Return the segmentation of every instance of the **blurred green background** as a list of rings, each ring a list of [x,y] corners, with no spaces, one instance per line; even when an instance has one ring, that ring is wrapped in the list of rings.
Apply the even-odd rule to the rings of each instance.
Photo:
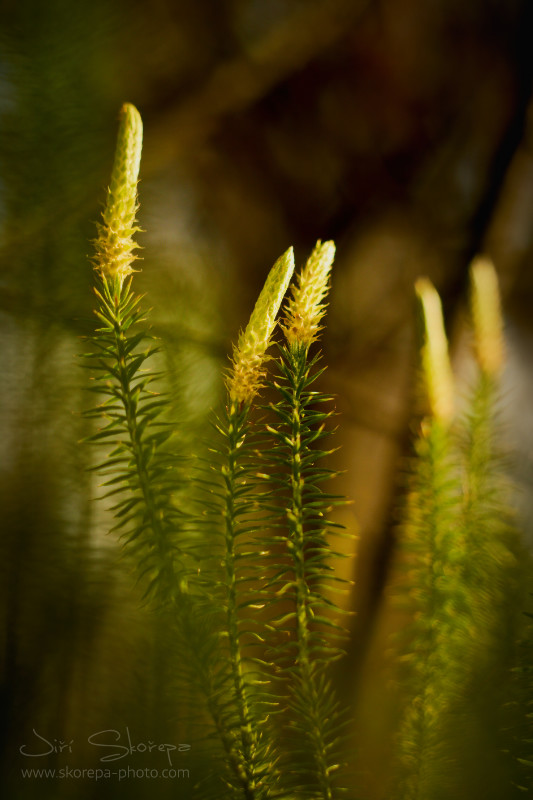
[[[443,296],[459,376],[469,381],[463,315],[469,258],[482,248],[491,254],[500,273],[505,304],[509,354],[503,414],[516,453],[515,466],[524,531],[532,538],[531,484],[533,431],[532,398],[533,109],[531,105],[533,11],[529,0],[136,0],[4,0],[0,5],[0,324],[2,368],[0,407],[2,767],[9,798],[193,797],[192,785],[202,768],[191,753],[176,757],[175,767],[191,768],[191,781],[21,780],[22,766],[95,767],[98,753],[87,736],[108,729],[144,742],[185,742],[189,733],[170,706],[172,648],[139,603],[132,576],[109,529],[109,513],[93,501],[100,489],[87,468],[95,454],[78,443],[90,431],[80,412],[91,403],[84,390],[88,378],[76,359],[93,327],[91,244],[110,172],[119,108],[125,100],[139,107],[146,129],[140,188],[143,259],[136,281],[148,298],[155,333],[162,338],[175,399],[175,415],[184,422],[184,449],[190,448],[222,391],[221,370],[271,264],[291,243],[301,264],[317,239],[335,238],[338,253],[324,343],[327,389],[338,395],[340,489],[353,501],[341,519],[357,537],[357,555],[346,571],[357,582],[349,606],[358,612],[341,681],[347,699],[361,698],[358,739],[368,742],[356,789],[365,800],[382,797],[387,750],[385,712],[379,712],[382,632],[395,624],[379,611],[391,557],[398,466],[408,449],[416,352],[411,284],[419,274],[429,274]],[[488,773],[469,797],[500,797],[496,771]],[[52,744],[49,756],[25,758],[18,748],[49,749],[34,730]],[[117,765],[145,765],[138,753]]]

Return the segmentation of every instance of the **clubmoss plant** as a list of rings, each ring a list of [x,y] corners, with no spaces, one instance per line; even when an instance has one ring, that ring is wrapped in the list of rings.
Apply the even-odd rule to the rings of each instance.
[[[416,457],[402,530],[402,547],[407,568],[402,583],[414,618],[401,657],[405,667],[404,684],[408,697],[398,739],[399,777],[396,796],[415,800],[458,791],[466,768],[457,752],[456,732],[470,730],[472,715],[496,729],[502,720],[499,715],[502,699],[494,687],[503,685],[516,631],[517,569],[517,537],[513,528],[496,439],[495,404],[497,385],[503,362],[503,337],[497,280],[493,267],[485,260],[475,260],[471,270],[471,308],[479,379],[467,400],[465,417],[455,424],[453,379],[447,352],[447,343],[439,297],[427,278],[418,280],[415,288],[422,308],[424,333],[421,363],[428,412],[422,422],[416,444]],[[482,707],[473,701],[484,685]]]
[[[511,512],[509,480],[505,476],[505,462],[499,442],[498,404],[504,360],[503,326],[497,277],[494,267],[487,257],[477,257],[471,267],[470,306],[478,374],[469,399],[468,409],[460,435],[460,444],[463,473],[463,496],[462,525],[467,542],[467,557],[465,561],[465,573],[473,590],[476,640],[478,651],[473,662],[479,672],[491,667],[491,679],[496,679],[492,671],[503,664],[501,652],[507,653],[516,633],[516,619],[515,612],[519,589],[517,565],[518,539]]]
[[[450,427],[453,410],[453,384],[440,298],[428,279],[419,279],[415,285],[422,315],[424,334],[422,350],[422,382],[426,400],[427,413],[422,421],[415,446],[416,458],[401,533],[406,569],[403,579],[404,590],[415,613],[401,658],[406,667],[405,680],[408,698],[398,737],[399,776],[396,796],[405,800],[420,800],[433,795],[436,783],[445,780],[447,754],[444,750],[446,714],[456,690],[456,675],[464,623],[462,589],[454,562],[461,547],[456,524],[458,509],[457,487],[451,450]]]
[[[212,588],[212,594],[223,613],[219,662],[215,668],[219,676],[220,689],[228,698],[223,721],[226,731],[230,732],[237,755],[233,779],[234,790],[246,798],[266,798],[272,796],[276,779],[270,744],[261,723],[266,713],[262,689],[267,679],[256,669],[252,669],[250,659],[243,654],[242,640],[249,634],[247,622],[239,617],[239,612],[250,607],[250,594],[246,587],[250,579],[249,571],[250,549],[256,545],[249,540],[257,528],[257,495],[254,476],[254,441],[249,419],[250,406],[261,384],[266,354],[274,328],[278,311],[294,271],[294,258],[292,247],[276,262],[269,275],[245,330],[241,335],[233,354],[233,364],[226,381],[228,394],[225,415],[216,424],[220,443],[218,449],[211,454],[217,461],[217,476],[208,478],[204,483],[211,490],[210,519],[217,533],[216,520],[221,519],[223,573]],[[218,476],[222,475],[222,487]]]
[[[464,566],[465,581],[471,588],[472,632],[469,648],[470,675],[469,680],[470,696],[479,700],[471,704],[470,715],[477,717],[485,730],[495,731],[494,737],[502,741],[502,731],[513,727],[509,717],[510,668],[515,662],[521,623],[519,610],[524,607],[523,587],[525,566],[528,560],[517,531],[509,472],[509,458],[502,446],[502,423],[500,418],[501,382],[505,364],[504,330],[497,274],[491,261],[486,257],[477,257],[471,265],[470,308],[477,373],[470,391],[468,407],[460,426],[459,437],[463,492],[461,525],[466,539]]]
[[[106,460],[93,468],[106,477],[107,497],[117,498],[113,509],[125,546],[135,559],[146,596],[156,596],[159,604],[167,603],[185,576],[185,565],[179,561],[177,534],[181,527],[182,515],[171,498],[178,482],[178,458],[167,445],[173,431],[160,418],[166,406],[166,397],[152,391],[151,386],[157,376],[145,368],[157,350],[143,324],[144,320],[139,297],[134,294],[131,284],[136,245],[137,184],[142,146],[142,120],[134,106],[126,103],[121,109],[119,130],[110,186],[95,246],[96,295],[98,303],[95,313],[101,324],[92,340],[95,351],[87,356],[91,369],[98,375],[92,390],[106,399],[88,414],[105,423],[90,439],[91,443],[111,445],[112,449]]]
[[[281,762],[292,791],[303,796],[329,800],[339,796],[337,774],[340,764],[340,731],[342,723],[338,702],[327,675],[327,666],[340,656],[344,632],[338,621],[340,614],[326,589],[336,582],[332,560],[336,555],[327,542],[328,531],[339,526],[327,520],[335,498],[321,487],[334,474],[319,463],[330,453],[319,445],[333,433],[327,426],[333,412],[327,409],[332,399],[310,388],[324,370],[316,368],[321,355],[310,356],[310,346],[317,340],[325,312],[330,273],[335,253],[334,242],[318,243],[298,276],[284,314],[282,325],[286,340],[278,365],[278,377],[271,385],[281,398],[271,405],[278,422],[267,429],[276,443],[269,455],[271,464],[266,476],[283,510],[283,517],[278,523],[278,533],[271,545],[278,565],[269,587],[285,610],[272,622],[282,641],[274,652],[275,661],[288,681],[288,729],[294,744],[289,758]],[[269,510],[279,514],[279,506],[270,505]]]

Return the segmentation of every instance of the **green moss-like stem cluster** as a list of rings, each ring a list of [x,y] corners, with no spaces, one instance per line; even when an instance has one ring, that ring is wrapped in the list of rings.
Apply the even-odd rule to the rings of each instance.
[[[180,652],[175,678],[201,698],[210,763],[217,776],[216,797],[244,800],[336,800],[347,793],[345,718],[328,667],[342,656],[346,635],[333,593],[343,586],[335,573],[330,534],[340,527],[330,520],[332,507],[343,501],[327,489],[335,474],[324,465],[329,454],[331,399],[313,388],[321,375],[320,354],[309,351],[321,332],[335,248],[333,242],[318,243],[294,283],[280,325],[287,340],[275,360],[268,355],[278,313],[295,270],[292,247],[283,254],[271,270],[244,332],[240,335],[226,379],[226,407],[215,420],[216,435],[204,469],[184,468],[179,452],[179,432],[164,418],[169,399],[155,391],[152,359],[158,351],[146,331],[139,301],[132,288],[142,123],[137,110],[127,103],[122,109],[115,160],[96,248],[98,326],[89,360],[99,404],[88,414],[102,424],[89,441],[110,446],[108,457],[95,467],[103,476],[124,545],[154,613],[162,613]],[[472,315],[479,376],[461,421],[455,420],[456,399],[440,299],[427,278],[415,283],[423,324],[421,373],[426,412],[420,423],[400,534],[402,573],[397,587],[412,616],[399,645],[403,707],[396,740],[396,780],[389,796],[404,800],[454,797],[462,778],[455,731],[470,725],[472,688],[488,677],[503,685],[514,640],[518,552],[497,446],[496,401],[503,360],[503,330],[496,274],[489,261],[481,258],[472,265]],[[269,384],[270,402],[258,422],[252,408],[264,383]],[[496,727],[500,719],[496,703],[486,718]]]

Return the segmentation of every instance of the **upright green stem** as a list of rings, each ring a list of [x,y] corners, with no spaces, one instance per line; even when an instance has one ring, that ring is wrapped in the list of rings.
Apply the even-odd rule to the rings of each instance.
[[[408,578],[409,591],[416,597],[416,621],[413,635],[411,665],[412,693],[399,734],[400,755],[405,772],[399,795],[403,800],[421,800],[438,782],[439,749],[445,744],[446,714],[458,688],[458,672],[461,668],[461,642],[457,648],[457,618],[462,612],[463,589],[458,566],[453,557],[461,548],[450,475],[449,435],[438,421],[427,419],[417,445],[418,469],[409,499],[404,539],[406,548],[411,551],[414,562]]]
[[[121,306],[128,292],[121,280],[115,278],[113,292],[116,314],[114,330],[119,381],[121,387],[127,426],[129,432],[132,451],[137,471],[140,489],[143,497],[150,526],[153,532],[158,547],[162,565],[166,568],[169,578],[174,577],[174,567],[172,561],[169,557],[169,548],[165,547],[165,535],[162,523],[162,515],[158,510],[147,468],[147,464],[143,452],[143,442],[137,412],[137,406],[131,384],[131,378],[127,368],[127,337],[122,325]]]
[[[292,427],[290,440],[291,460],[291,509],[287,516],[289,533],[288,546],[293,560],[295,584],[297,657],[296,663],[300,673],[301,687],[309,705],[309,714],[313,723],[312,753],[323,800],[333,800],[333,790],[327,758],[327,743],[323,728],[323,719],[319,709],[319,695],[316,683],[316,666],[313,662],[310,644],[310,624],[309,587],[307,581],[305,562],[305,526],[303,492],[305,481],[302,471],[302,461],[308,453],[302,443],[302,392],[304,388],[307,366],[308,347],[289,349],[289,368],[294,378],[291,394],[291,409]]]
[[[227,441],[227,463],[222,469],[225,485],[225,566],[227,589],[227,600],[226,619],[231,667],[231,674],[239,722],[242,757],[238,775],[243,787],[243,795],[246,800],[253,800],[261,795],[257,780],[255,765],[257,746],[257,732],[254,728],[248,700],[244,673],[239,631],[237,587],[238,580],[237,569],[237,548],[240,483],[239,478],[240,470],[239,455],[245,440],[249,405],[241,409],[239,401],[231,400],[228,414]]]
[[[205,700],[207,710],[225,752],[231,771],[236,775],[242,775],[241,754],[231,730],[225,723],[224,713],[220,696],[215,684],[215,677],[212,667],[212,660],[208,651],[212,644],[212,638],[217,634],[212,630],[205,631],[205,611],[195,602],[195,598],[190,595],[185,595],[180,598],[180,605],[176,609],[179,621],[179,630],[183,632],[184,644],[191,666],[190,673],[190,680],[193,685],[198,687]]]
[[[297,620],[298,661],[303,672],[309,674],[309,625],[308,592],[305,573],[305,543],[302,488],[304,483],[301,468],[301,409],[300,405],[301,393],[301,384],[297,369],[303,365],[294,363],[290,365],[295,371],[296,383],[291,392],[292,408],[292,433],[290,444],[292,454],[291,463],[292,472],[291,477],[292,503],[291,512],[288,516],[290,550],[292,556],[295,573]]]
[[[242,520],[251,510],[250,498],[246,496],[251,488],[246,482],[247,470],[242,461],[246,435],[248,428],[248,413],[254,397],[261,386],[266,352],[275,326],[277,314],[294,270],[294,255],[291,247],[276,262],[269,273],[246,328],[239,337],[238,344],[234,349],[232,367],[226,379],[228,395],[227,425],[221,431],[226,440],[222,473],[224,481],[225,551],[226,604],[226,629],[224,633],[228,636],[231,680],[237,711],[237,721],[241,751],[241,767],[237,776],[242,786],[245,800],[255,800],[272,794],[263,778],[265,773],[265,750],[260,754],[260,737],[255,721],[257,716],[251,713],[248,682],[245,677],[241,647],[238,613],[238,582],[237,563],[240,556],[237,546],[238,537],[242,534]]]
[[[296,278],[282,324],[287,344],[282,350],[281,383],[273,385],[280,390],[281,402],[271,405],[281,422],[280,430],[269,429],[279,443],[273,450],[274,461],[284,465],[286,472],[280,480],[288,489],[286,512],[287,547],[292,563],[293,580],[288,585],[284,570],[274,581],[282,584],[277,591],[283,597],[288,587],[294,597],[296,628],[296,660],[291,670],[290,725],[301,741],[295,743],[293,763],[288,763],[288,770],[301,789],[305,783],[306,796],[330,800],[335,796],[332,773],[339,766],[332,751],[333,741],[338,740],[339,716],[336,700],[325,674],[325,653],[337,658],[341,652],[312,629],[312,622],[337,627],[321,610],[334,605],[324,597],[318,587],[327,579],[330,566],[327,562],[330,553],[325,534],[328,501],[317,485],[332,475],[314,463],[327,454],[310,446],[325,434],[324,423],[329,415],[309,407],[328,398],[308,390],[319,373],[310,374],[316,360],[308,361],[310,345],[318,338],[325,313],[330,274],[335,252],[334,243],[319,241]]]
[[[465,579],[473,587],[472,612],[475,622],[475,634],[472,638],[472,677],[484,673],[504,675],[513,645],[518,620],[514,612],[518,604],[520,589],[520,551],[519,540],[512,519],[509,490],[497,446],[497,419],[495,409],[498,388],[496,377],[482,371],[472,395],[470,407],[462,434],[464,488],[462,525],[465,533]]]
[[[124,323],[125,310],[132,297],[129,290],[129,284],[119,277],[108,279],[102,275],[104,294],[108,295],[113,307],[112,317],[113,323],[114,355],[116,363],[115,375],[120,389],[119,396],[123,406],[125,427],[128,433],[129,445],[135,468],[136,481],[144,503],[143,517],[153,535],[147,544],[151,551],[155,550],[158,572],[157,590],[161,602],[167,603],[176,590],[176,572],[172,554],[172,546],[168,540],[169,526],[165,525],[164,502],[162,497],[158,497],[148,469],[149,459],[147,452],[148,445],[143,439],[143,431],[139,416],[138,394],[132,384],[132,380],[139,377],[137,371],[131,372],[131,350],[129,346],[127,328]]]

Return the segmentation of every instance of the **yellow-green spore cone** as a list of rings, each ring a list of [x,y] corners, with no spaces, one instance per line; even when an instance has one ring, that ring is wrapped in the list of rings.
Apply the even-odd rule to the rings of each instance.
[[[113,168],[104,211],[102,217],[102,223],[98,225],[98,237],[95,244],[96,248],[95,265],[104,277],[123,279],[133,272],[132,265],[136,258],[133,252],[138,246],[132,237],[140,230],[136,223],[137,201],[137,186],[142,148],[143,125],[139,112],[132,104],[127,103],[122,106]]]
[[[424,344],[422,350],[422,370],[429,403],[430,411],[433,418],[443,423],[450,422],[453,414],[454,398],[453,376],[449,359],[447,338],[445,331],[440,297],[431,282],[426,278],[419,278],[415,284],[415,290],[421,306],[424,326]]]
[[[308,347],[316,340],[321,329],[320,323],[326,312],[325,298],[329,289],[329,278],[335,254],[335,246],[333,240],[323,243],[319,240],[301,272],[297,277],[296,284],[292,289],[292,296],[287,305],[283,328],[289,347]]]
[[[470,271],[471,289],[471,312],[474,330],[476,356],[481,369],[486,374],[492,377],[497,377],[503,368],[504,360],[504,348],[503,325],[499,287],[497,274],[491,260],[487,257],[479,256],[473,260]]]
[[[230,400],[245,404],[250,403],[261,386],[265,356],[275,326],[277,314],[290,282],[294,269],[294,254],[291,246],[276,262],[269,274],[255,306],[245,331],[239,336],[238,345],[234,348],[233,359],[233,366],[227,379],[227,386]]]

